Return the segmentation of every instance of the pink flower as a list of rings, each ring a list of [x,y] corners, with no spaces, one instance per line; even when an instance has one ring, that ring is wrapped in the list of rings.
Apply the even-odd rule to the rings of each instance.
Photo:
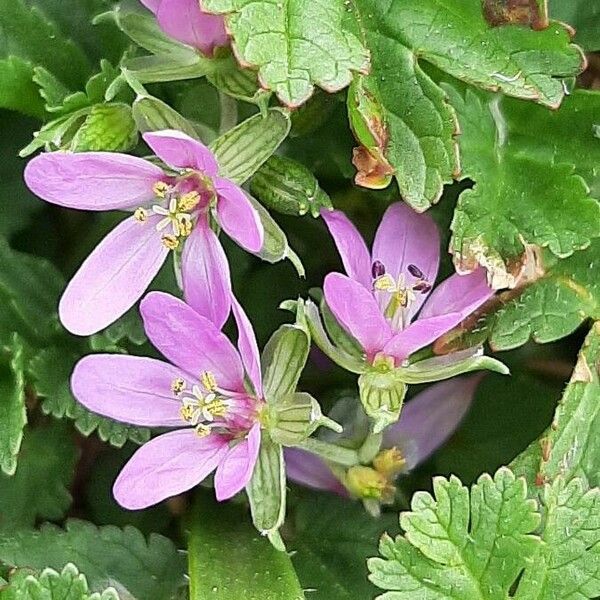
[[[486,272],[482,268],[468,275],[452,275],[431,292],[438,270],[440,241],[437,227],[429,215],[417,213],[399,201],[388,208],[377,231],[371,253],[354,226],[342,212],[322,210],[322,215],[334,239],[348,276],[333,272],[325,277],[324,293],[327,304],[338,321],[361,346],[369,363],[380,360],[392,361],[398,367],[414,352],[426,346],[454,327],[486,301],[493,293],[486,283]]]
[[[433,385],[417,395],[404,406],[399,421],[384,430],[381,450],[394,450],[396,460],[401,464],[396,475],[409,472],[424,461],[449,439],[461,422],[472,403],[476,389],[481,379],[481,375],[458,377],[451,380]],[[304,450],[287,448],[285,452],[287,478],[306,486],[331,492],[345,496],[349,495],[347,489],[321,458]],[[354,424],[354,427],[344,422],[344,434],[326,433],[330,442],[346,438],[343,446],[349,446],[348,438],[358,429],[368,431],[368,423]],[[362,440],[351,440],[360,446]],[[358,419],[365,414],[357,411]],[[375,458],[375,467],[381,469]],[[379,453],[385,458],[385,453]]]
[[[166,130],[144,134],[144,140],[168,167],[164,169],[147,160],[123,154],[100,152],[76,153],[57,152],[41,154],[32,160],[25,169],[25,181],[31,190],[46,201],[70,208],[99,211],[119,209],[134,212],[104,238],[82,265],[68,285],[60,301],[59,312],[62,323],[73,334],[90,335],[108,326],[135,304],[158,272],[171,250],[181,251],[181,265],[185,300],[196,310],[220,328],[229,316],[231,302],[231,288],[228,262],[217,237],[210,227],[209,217],[212,212],[226,233],[247,250],[255,252],[262,248],[264,231],[258,214],[242,190],[232,182],[218,176],[219,168],[214,156],[206,146],[178,131]]]
[[[200,0],[140,0],[144,5],[156,15],[159,26],[169,36],[183,43],[198,49],[205,55],[211,56],[216,47],[225,46],[230,42],[225,29],[223,17],[207,13],[202,10]]]
[[[238,351],[212,323],[177,298],[161,292],[152,292],[145,297],[140,306],[146,332],[152,343],[171,363],[151,358],[121,355],[99,354],[85,357],[76,365],[71,382],[73,393],[82,404],[92,411],[116,420],[141,426],[174,428],[169,432],[158,436],[138,449],[118,476],[113,489],[116,500],[127,509],[142,509],[192,488],[216,469],[214,482],[218,501],[228,499],[243,489],[250,479],[258,456],[261,436],[259,414],[263,406],[260,360],[253,330],[243,310],[234,299],[233,309],[239,332]],[[244,384],[245,372],[252,386],[252,393],[247,391]]]

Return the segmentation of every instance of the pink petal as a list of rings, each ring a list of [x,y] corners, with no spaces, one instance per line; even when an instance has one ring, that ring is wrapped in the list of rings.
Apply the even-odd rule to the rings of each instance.
[[[182,272],[184,296],[187,303],[197,312],[211,321],[220,330],[229,317],[231,302],[231,286],[229,265],[221,244],[205,218],[199,218],[198,222],[184,245],[182,256]]]
[[[61,322],[71,332],[77,335],[91,335],[108,326],[125,313],[141,296],[160,269],[169,251],[162,244],[155,226],[160,217],[154,216],[142,223],[131,217],[118,224],[100,243],[83,263],[68,285],[60,301],[59,312]]]
[[[413,454],[406,456],[409,470],[429,457],[434,451],[445,443],[458,427],[472,403],[476,389],[483,376],[476,375],[465,377],[458,377],[432,385],[404,405],[399,422],[384,430],[382,447],[389,448],[397,445],[401,451],[403,445],[411,447]]]
[[[228,447],[227,440],[221,436],[215,435],[201,437],[192,429],[181,429],[158,436],[138,449],[120,473],[113,487],[114,497],[121,506],[131,510],[143,509],[170,497],[186,491],[198,484],[212,472],[227,453]]]
[[[459,323],[462,319],[461,313],[449,313],[449,314],[423,319],[420,318],[404,330],[394,335],[385,345],[384,350],[385,354],[395,357],[398,363],[403,361],[414,352],[428,345]]]
[[[320,213],[333,238],[347,274],[351,278],[357,281],[370,290],[372,282],[371,266],[371,257],[367,247],[362,237],[356,228],[343,212],[338,210],[331,211],[323,208]]]
[[[78,401],[91,411],[119,421],[136,425],[152,427],[175,426],[180,427],[185,425],[179,411],[181,404],[172,391],[171,384],[177,378],[182,377],[181,371],[169,364],[152,358],[114,354],[97,354],[84,357],[77,363],[71,378],[71,388]]]
[[[439,231],[433,219],[427,214],[419,214],[402,202],[398,202],[391,205],[385,212],[376,234],[373,246],[372,258],[382,263],[389,274],[396,280],[403,273],[410,284],[416,280],[407,270],[408,265],[415,265],[421,270],[429,282],[433,284],[436,278],[439,264],[440,242]],[[427,294],[416,293],[416,298],[407,311],[409,319],[417,312],[426,298]]]
[[[254,331],[251,323],[242,307],[238,302],[236,298],[232,296],[232,308],[238,331],[238,349],[247,374],[254,387],[254,389],[258,397],[262,397],[263,394],[260,355]]]
[[[479,269],[468,275],[453,275],[436,287],[423,308],[417,320],[406,329],[398,333],[385,347],[385,351],[401,361],[408,357],[411,353],[429,344],[460,323],[494,294],[493,290],[488,287],[486,280],[486,273],[484,269]]]
[[[144,134],[143,139],[160,159],[173,168],[192,168],[202,172],[213,178],[218,172],[218,165],[214,156],[207,146],[185,134],[175,130],[163,130]]]
[[[327,304],[338,321],[361,345],[368,355],[372,355],[381,350],[392,334],[389,325],[381,313],[377,304],[371,293],[364,288],[361,284],[339,273],[331,273],[326,276],[324,283],[324,293]]]
[[[140,0],[143,5],[151,11],[156,14],[160,6],[162,0]]]
[[[241,188],[230,181],[222,178],[215,178],[214,183],[218,197],[217,210],[219,222],[222,227],[229,236],[245,249],[251,252],[259,252],[263,245],[264,233],[263,226],[257,211],[252,205]]]
[[[493,295],[494,291],[488,286],[486,269],[479,268],[475,271],[466,275],[453,274],[434,289],[418,318],[427,318],[451,312],[459,312],[464,319],[473,312]]]
[[[250,430],[247,437],[229,450],[227,454],[218,466],[214,482],[217,501],[221,501],[229,499],[243,489],[250,480],[257,460],[260,447],[261,434],[260,430],[260,426],[257,422]]]
[[[206,55],[211,55],[215,47],[228,45],[228,37],[225,29],[223,17],[206,13],[201,10],[199,0],[162,0],[157,15],[159,24],[165,33],[181,42],[199,49]]]
[[[316,489],[332,492],[342,496],[348,496],[348,492],[327,466],[322,459],[311,453],[297,448],[286,448],[284,452],[286,468],[286,474],[289,479],[304,486]]]
[[[168,294],[160,292],[150,292],[140,304],[140,311],[142,315],[146,332],[153,345],[169,360],[196,379],[205,371],[213,372],[219,387],[233,392],[244,391],[243,380],[243,367],[237,351],[225,335],[218,330],[212,322],[197,313],[182,301]]]
[[[53,152],[38,155],[27,164],[24,174],[25,182],[31,191],[48,202],[70,208],[85,210],[95,210],[132,209],[150,201],[154,198],[153,185],[158,181],[164,179],[164,173],[159,167],[143,159],[123,154],[104,152],[71,153],[63,152]]]

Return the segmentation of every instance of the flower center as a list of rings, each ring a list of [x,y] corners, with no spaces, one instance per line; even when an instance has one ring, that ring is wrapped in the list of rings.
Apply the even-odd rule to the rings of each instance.
[[[379,261],[374,261],[372,265],[373,287],[374,292],[384,292],[385,296],[383,308],[384,316],[391,321],[394,328],[403,329],[406,325],[405,320],[407,309],[416,301],[416,293],[424,294],[429,292],[432,286],[420,268],[413,264],[408,264],[407,271],[414,280],[410,285],[404,273],[400,273],[396,281],[386,270],[384,265]]]
[[[228,398],[222,394],[217,385],[214,375],[210,372],[203,372],[200,377],[201,385],[193,385],[190,389],[186,389],[186,382],[181,378],[174,379],[170,388],[181,403],[180,412],[182,419],[194,427],[199,436],[203,437],[209,434],[213,428],[222,425],[222,420],[229,412]]]
[[[156,230],[163,233],[161,239],[164,246],[171,250],[177,250],[183,240],[191,234],[204,192],[211,192],[212,196],[210,181],[193,171],[185,171],[174,185],[161,181],[156,182],[152,188],[157,202],[149,208],[140,207],[135,210],[134,217],[139,223],[144,223],[150,214],[159,215],[163,217],[156,225]],[[211,206],[209,201],[206,206]]]

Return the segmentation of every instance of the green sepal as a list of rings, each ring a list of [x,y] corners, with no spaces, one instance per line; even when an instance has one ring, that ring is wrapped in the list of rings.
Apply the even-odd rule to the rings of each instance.
[[[259,454],[251,480],[245,488],[249,499],[253,523],[257,530],[264,535],[268,535],[274,546],[280,550],[285,550],[281,545],[281,538],[274,535],[284,522],[286,509],[286,482],[284,458],[282,446],[271,439],[267,433],[263,432]]]
[[[307,359],[310,346],[310,338],[306,330],[299,325],[283,324],[271,337],[264,349],[261,357],[264,397],[269,404],[277,404],[290,394],[294,393],[301,374]]]
[[[271,411],[269,420],[270,434],[274,441],[285,446],[295,446],[307,439],[318,427],[324,426],[340,434],[343,430],[340,425],[323,415],[318,401],[306,392],[296,392],[285,397],[276,403]]]
[[[358,380],[360,399],[366,414],[374,420],[373,433],[379,433],[386,427],[398,421],[407,389],[406,383],[401,379],[401,369],[393,369],[384,372],[374,369],[362,374]]]
[[[296,301],[285,301],[279,307],[296,313],[298,319],[303,319],[310,333],[311,338],[316,344],[330,359],[343,368],[351,372],[359,374],[364,372],[367,367],[363,355],[353,354],[334,344],[329,337],[324,327],[317,305],[311,299],[305,300],[299,299]]]
[[[153,83],[178,81],[203,77],[209,72],[208,59],[203,59],[198,55],[190,57],[186,55],[175,54],[173,55],[153,55],[130,58],[123,61],[122,66],[123,70],[129,72],[141,83]]]
[[[263,247],[255,254],[264,261],[271,263],[275,263],[285,259],[289,259],[300,277],[305,278],[305,270],[302,261],[289,245],[287,238],[284,232],[271,216],[267,210],[252,196],[248,195],[248,198],[256,210],[263,226],[264,236]]]
[[[288,134],[291,126],[289,115],[286,111],[278,108],[272,108],[267,111],[265,116],[258,114],[251,117],[225,133],[211,143],[210,147],[216,157],[220,167],[220,175],[242,186],[271,156],[281,144]]]
[[[436,357],[425,359],[400,369],[399,377],[407,384],[419,384],[439,381],[470,372],[482,370],[486,370],[505,375],[510,373],[508,367],[498,360],[489,356],[485,356],[480,352],[473,354],[472,350],[468,350],[456,354]],[[461,359],[459,355],[463,355],[468,354],[466,358]]]
[[[320,187],[318,182],[312,173],[302,164],[290,158],[274,155],[257,171],[250,183],[250,191],[267,207],[280,213],[295,216],[302,216],[309,213],[315,218],[319,216],[321,208],[332,208],[330,198]]]

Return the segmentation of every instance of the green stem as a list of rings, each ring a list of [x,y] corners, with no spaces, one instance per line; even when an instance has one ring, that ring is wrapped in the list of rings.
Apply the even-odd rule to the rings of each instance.
[[[370,433],[361,446],[358,451],[358,456],[362,464],[370,464],[379,452],[381,448],[383,436],[383,433]]]
[[[360,464],[358,453],[352,449],[343,447],[314,438],[309,438],[297,446],[332,462],[349,467]]]
[[[236,100],[219,90],[220,114],[220,118],[219,133],[222,134],[233,128],[237,124],[238,112],[237,104]]]

